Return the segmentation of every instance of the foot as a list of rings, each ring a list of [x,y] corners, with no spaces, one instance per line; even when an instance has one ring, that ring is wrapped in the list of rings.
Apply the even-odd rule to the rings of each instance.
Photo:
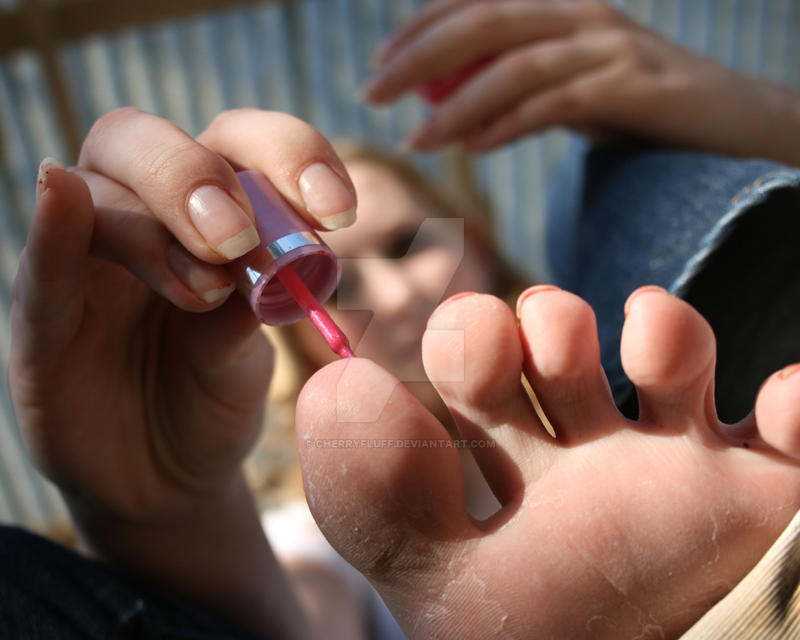
[[[635,291],[628,302],[621,346],[624,368],[637,389],[640,408],[638,421],[627,420],[615,408],[601,367],[594,314],[580,297],[542,285],[522,294],[519,327],[513,313],[497,298],[475,294],[450,299],[433,314],[423,342],[425,369],[450,409],[502,508],[489,519],[477,522],[467,515],[458,449],[446,447],[447,432],[396,379],[367,360],[339,361],[319,371],[305,387],[298,405],[298,434],[306,493],[314,517],[333,546],[374,584],[410,638],[670,638],[686,630],[752,568],[800,507],[800,373],[789,368],[765,381],[750,418],[732,427],[718,422],[713,404],[714,337],[707,323],[687,304],[652,286]],[[546,433],[519,382],[524,370],[558,435],[555,441]]]

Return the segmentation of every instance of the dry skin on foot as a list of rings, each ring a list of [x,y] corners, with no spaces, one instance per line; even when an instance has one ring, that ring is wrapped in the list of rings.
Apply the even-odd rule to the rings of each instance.
[[[559,290],[545,289],[524,298],[519,321],[502,301],[487,295],[465,296],[441,306],[432,317],[422,346],[425,367],[466,438],[495,445],[471,450],[502,508],[488,520],[476,522],[466,513],[458,452],[451,448],[306,448],[306,438],[443,439],[447,432],[395,378],[366,359],[337,362],[319,371],[305,388],[298,404],[298,431],[306,491],[315,518],[334,547],[372,582],[411,638],[677,638],[738,583],[766,551],[800,507],[800,468],[796,459],[800,432],[800,376],[771,375],[761,390],[754,413],[733,431],[717,421],[713,400],[714,340],[710,327],[690,306],[662,291],[652,288],[636,292],[629,301],[621,345],[622,364],[636,387],[641,411],[637,422],[623,417],[614,405],[601,365],[594,315],[583,299]],[[337,420],[336,406],[352,406],[386,397],[368,421]],[[559,438],[546,434],[519,379],[526,374]],[[465,336],[456,344],[446,338],[457,330]]]

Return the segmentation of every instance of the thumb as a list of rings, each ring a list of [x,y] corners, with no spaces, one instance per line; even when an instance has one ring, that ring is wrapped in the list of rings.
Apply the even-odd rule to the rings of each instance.
[[[14,302],[12,313],[13,348],[18,351],[17,355],[42,361],[56,359],[69,344],[79,329],[83,315],[85,286],[94,221],[94,207],[88,187],[81,177],[64,169],[57,160],[46,158],[41,164],[37,181],[37,203],[26,245],[22,252],[14,285]]]

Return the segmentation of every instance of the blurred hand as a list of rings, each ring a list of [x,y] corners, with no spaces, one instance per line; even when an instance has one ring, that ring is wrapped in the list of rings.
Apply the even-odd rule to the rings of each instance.
[[[437,0],[425,6],[381,48],[377,55],[379,69],[363,90],[366,98],[379,103],[391,102],[409,90],[457,73],[476,61],[487,61],[442,102],[427,121],[408,137],[407,144],[418,149],[430,149],[458,141],[472,151],[483,151],[558,124],[602,138],[620,133],[662,143],[736,155],[760,155],[800,164],[800,101],[796,95],[771,83],[742,75],[684,50],[627,18],[608,4],[595,0]]]
[[[197,141],[163,119],[126,107],[100,118],[84,142],[78,166],[67,171],[45,162],[40,172],[37,209],[19,265],[12,316],[11,391],[19,423],[41,470],[62,488],[80,522],[81,509],[139,523],[177,517],[207,499],[223,496],[239,483],[239,464],[259,432],[273,354],[247,304],[238,294],[224,264],[258,244],[251,207],[234,174],[235,168],[259,169],[314,226],[321,229],[319,202],[352,209],[356,204],[348,176],[326,140],[307,124],[285,114],[247,110],[228,112],[217,117]]]

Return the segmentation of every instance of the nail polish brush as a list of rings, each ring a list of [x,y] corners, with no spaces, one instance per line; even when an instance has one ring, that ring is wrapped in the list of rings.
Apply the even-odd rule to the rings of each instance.
[[[347,337],[336,324],[324,308],[316,299],[293,269],[291,265],[287,265],[279,270],[276,275],[323,337],[332,350],[342,358],[355,357]]]

